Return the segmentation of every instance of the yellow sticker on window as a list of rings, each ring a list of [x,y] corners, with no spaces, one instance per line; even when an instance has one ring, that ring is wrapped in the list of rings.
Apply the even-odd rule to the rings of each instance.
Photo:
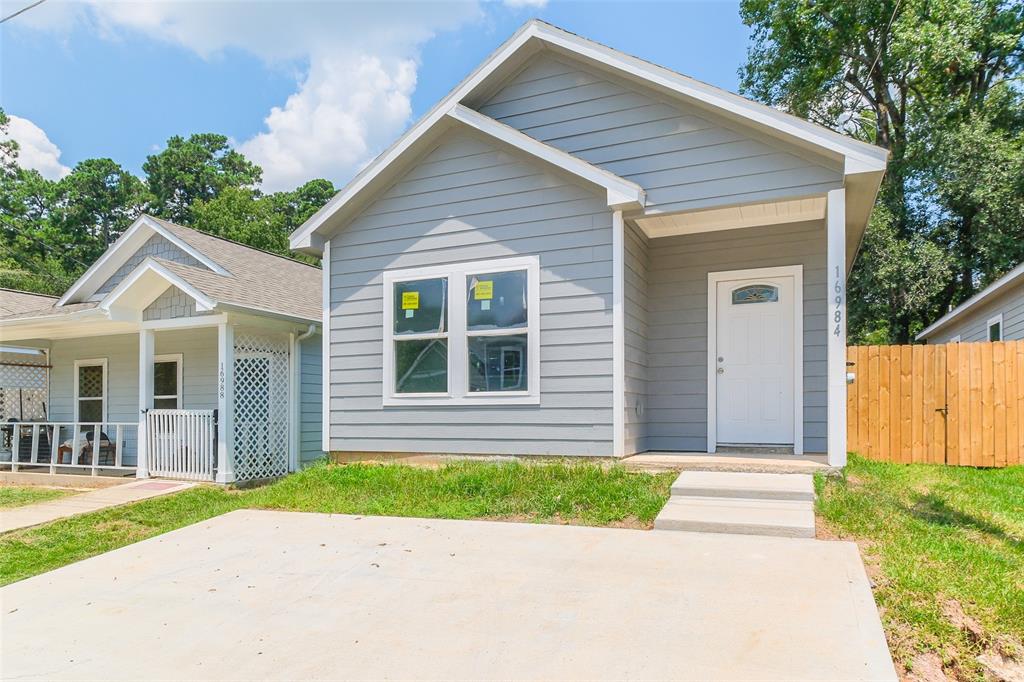
[[[419,307],[419,292],[415,291],[402,292],[402,310],[417,310]]]
[[[474,298],[477,300],[491,300],[493,297],[493,283],[492,279],[487,281],[478,281],[475,288]]]

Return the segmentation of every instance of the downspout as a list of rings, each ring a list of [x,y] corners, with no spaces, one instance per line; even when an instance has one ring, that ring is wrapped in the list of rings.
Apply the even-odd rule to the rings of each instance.
[[[306,331],[292,338],[294,339],[292,346],[294,356],[293,360],[294,364],[292,371],[292,382],[294,386],[294,392],[291,407],[292,414],[291,419],[292,424],[291,443],[290,470],[295,471],[300,469],[301,454],[299,450],[299,429],[300,417],[301,381],[302,372],[301,365],[301,342],[311,337],[316,331],[317,324],[310,323]]]

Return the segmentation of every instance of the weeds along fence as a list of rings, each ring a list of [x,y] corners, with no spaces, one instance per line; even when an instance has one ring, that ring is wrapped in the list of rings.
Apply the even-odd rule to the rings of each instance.
[[[847,348],[848,370],[856,375],[848,388],[848,449],[870,459],[904,463],[932,463],[981,467],[1001,467],[1024,464],[1024,341],[959,343],[941,345],[857,346]]]

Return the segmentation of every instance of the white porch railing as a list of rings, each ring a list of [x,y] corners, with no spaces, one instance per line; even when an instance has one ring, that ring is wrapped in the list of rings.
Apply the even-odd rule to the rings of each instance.
[[[215,410],[150,409],[146,413],[146,450],[145,455],[149,475],[190,480],[212,481],[215,477],[216,445],[216,425]]]
[[[10,466],[11,471],[48,467],[51,473],[56,473],[57,468],[87,470],[94,476],[101,470],[134,470],[138,424],[131,422],[108,422],[98,423],[76,422],[48,422],[9,422],[1,425],[0,465]]]

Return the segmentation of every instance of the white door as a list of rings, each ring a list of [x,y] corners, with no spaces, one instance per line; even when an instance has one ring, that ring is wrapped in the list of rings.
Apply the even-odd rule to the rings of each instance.
[[[794,321],[795,311],[794,300],[795,280],[791,275],[765,278],[741,279],[717,282],[716,339],[714,356],[716,385],[716,428],[718,444],[794,444],[794,368],[795,356]]]

